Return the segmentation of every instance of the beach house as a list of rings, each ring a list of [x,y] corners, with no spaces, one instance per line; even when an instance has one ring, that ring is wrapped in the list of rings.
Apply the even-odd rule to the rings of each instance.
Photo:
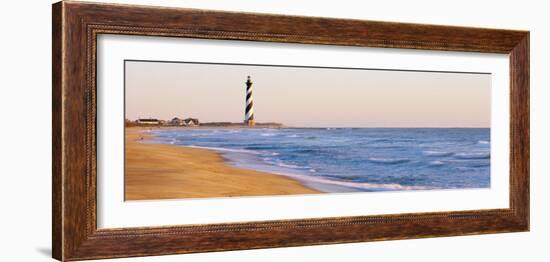
[[[185,125],[185,124],[184,120],[177,117],[175,117],[170,121],[170,125],[177,126],[181,126]]]
[[[186,126],[198,126],[200,123],[198,119],[196,118],[187,118],[183,120]]]

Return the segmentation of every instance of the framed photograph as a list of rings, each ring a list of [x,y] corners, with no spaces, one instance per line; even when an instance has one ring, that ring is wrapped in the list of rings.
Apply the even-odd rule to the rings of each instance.
[[[245,249],[529,231],[529,32],[522,31],[257,14],[63,1],[53,5],[53,257],[62,261]]]

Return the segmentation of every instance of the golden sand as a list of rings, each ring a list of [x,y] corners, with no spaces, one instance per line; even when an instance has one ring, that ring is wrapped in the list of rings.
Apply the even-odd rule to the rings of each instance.
[[[126,128],[125,164],[125,200],[148,200],[190,198],[249,196],[303,194],[319,193],[317,190],[311,189],[292,179],[279,175],[234,167],[225,163],[223,157],[218,153],[210,150],[170,145],[146,143],[141,142],[149,138],[144,128]]]

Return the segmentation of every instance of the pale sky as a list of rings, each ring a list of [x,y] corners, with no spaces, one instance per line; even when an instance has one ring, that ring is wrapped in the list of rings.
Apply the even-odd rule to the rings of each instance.
[[[230,65],[146,62],[126,61],[126,118],[131,120],[148,117],[169,120],[176,116],[181,118],[194,117],[203,122],[242,122],[244,118],[246,78],[249,74],[253,83],[253,96],[256,122],[277,122],[296,127],[490,127],[490,102],[491,74],[444,73],[339,69]]]

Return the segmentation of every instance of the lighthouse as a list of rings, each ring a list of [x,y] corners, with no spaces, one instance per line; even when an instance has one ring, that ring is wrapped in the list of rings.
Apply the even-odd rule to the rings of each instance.
[[[247,126],[251,127],[255,126],[254,113],[253,105],[252,90],[252,82],[249,75],[248,75],[246,83],[245,81],[246,86],[246,90],[245,109],[245,115],[244,124],[249,125]]]

